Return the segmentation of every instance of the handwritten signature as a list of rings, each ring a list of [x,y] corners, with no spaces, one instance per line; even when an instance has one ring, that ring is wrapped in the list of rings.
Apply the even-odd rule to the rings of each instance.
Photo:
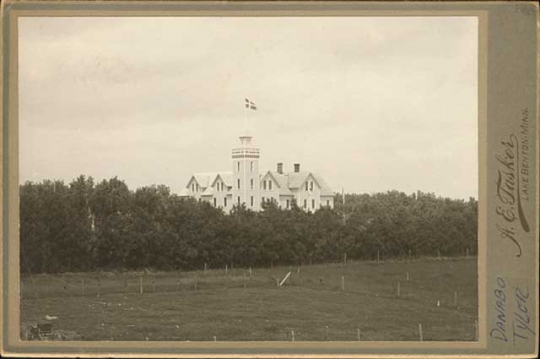
[[[514,297],[515,306],[512,311],[513,314],[511,332],[507,331],[507,302],[508,298],[506,294],[506,281],[501,277],[496,277],[496,287],[493,292],[495,299],[494,308],[497,314],[494,327],[490,330],[489,334],[491,338],[507,343],[509,334],[512,334],[512,344],[515,345],[518,340],[527,340],[535,337],[535,333],[531,326],[531,320],[528,302],[530,295],[528,288],[523,288],[518,286],[514,287]]]

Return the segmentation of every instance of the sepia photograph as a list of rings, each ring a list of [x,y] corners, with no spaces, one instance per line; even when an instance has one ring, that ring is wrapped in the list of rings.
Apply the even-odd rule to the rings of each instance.
[[[5,1],[0,5],[2,61],[0,102],[1,194],[0,356],[12,357],[78,357],[287,358],[486,357],[506,355],[538,357],[539,229],[538,4],[530,2],[387,1]]]
[[[410,341],[477,342],[479,334],[478,210],[479,177],[478,16],[277,16],[63,17],[31,16],[18,19],[18,79],[20,235],[20,340],[27,341],[249,341],[329,342]]]

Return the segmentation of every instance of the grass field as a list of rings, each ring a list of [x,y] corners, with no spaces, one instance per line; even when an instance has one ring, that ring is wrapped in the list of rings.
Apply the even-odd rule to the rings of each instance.
[[[419,341],[419,324],[422,325],[423,341],[476,341],[477,299],[477,269],[476,258],[452,258],[434,259],[426,258],[407,261],[357,262],[337,264],[252,269],[234,268],[187,272],[125,273],[87,273],[25,276],[21,282],[21,326],[44,322],[45,315],[59,317],[54,322],[55,329],[73,331],[79,334],[83,340],[106,340],[231,341],[292,340],[292,331],[296,341],[351,341],[362,340]],[[276,285],[276,278],[281,279],[290,271],[292,276],[281,288]],[[142,277],[143,293],[139,292]]]

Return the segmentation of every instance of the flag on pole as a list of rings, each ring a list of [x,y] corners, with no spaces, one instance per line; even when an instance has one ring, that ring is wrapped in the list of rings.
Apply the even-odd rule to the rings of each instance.
[[[247,98],[245,98],[245,106],[247,109],[256,110],[257,110],[257,108],[255,104]]]

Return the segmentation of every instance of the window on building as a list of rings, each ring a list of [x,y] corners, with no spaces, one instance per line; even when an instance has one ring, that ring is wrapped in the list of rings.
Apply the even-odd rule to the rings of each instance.
[[[311,181],[310,184],[310,190],[313,191],[313,181]]]
[[[255,197],[251,196],[250,201],[251,206],[253,207],[254,203],[254,198]]]
[[[265,191],[267,186],[266,185],[266,180],[264,180],[263,183],[263,188]]]
[[[250,162],[250,169],[252,173],[254,169],[254,163],[252,162],[254,161]]]
[[[237,189],[240,189],[240,179],[237,179]]]
[[[289,209],[290,205],[290,200],[287,199],[286,202],[286,208]]]
[[[199,190],[199,186],[200,185],[196,184],[196,189],[197,193]]]
[[[250,181],[250,185],[252,191],[254,188],[254,180],[252,179]]]
[[[239,206],[241,204],[239,195],[237,198],[237,202]]]
[[[327,200],[326,203],[327,206],[330,207],[330,200]]]
[[[214,197],[213,202],[214,207],[218,206],[217,205],[217,199],[215,198]]]
[[[222,181],[221,186],[221,191],[225,190],[224,189],[224,184]]]
[[[269,190],[272,190],[272,181],[269,181]]]
[[[306,182],[305,185],[305,190],[308,191],[308,182]]]
[[[240,170],[240,162],[237,162],[237,172],[241,171]]]
[[[305,198],[304,201],[303,207],[306,208],[307,208],[307,201]]]
[[[315,199],[312,199],[312,207],[314,210],[315,206]]]
[[[193,182],[191,188],[192,186],[192,192],[195,192],[195,185]]]
[[[224,207],[227,207],[227,198],[224,198]]]

